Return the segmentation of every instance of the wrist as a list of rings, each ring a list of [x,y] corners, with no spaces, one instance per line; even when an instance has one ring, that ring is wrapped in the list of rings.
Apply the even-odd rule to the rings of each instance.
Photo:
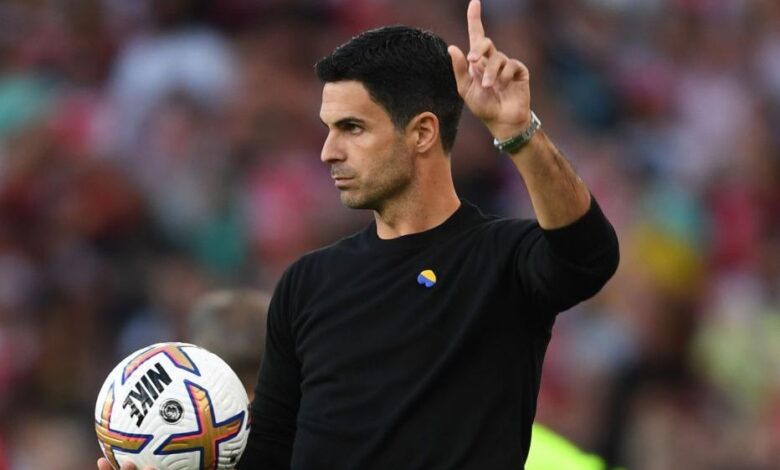
[[[501,152],[510,154],[514,154],[527,145],[538,131],[541,127],[541,122],[537,116],[531,110],[528,121],[521,126],[513,127],[508,127],[497,132],[492,132],[494,136],[493,144]]]
[[[524,131],[531,125],[531,116],[529,112],[528,118],[521,122],[515,124],[507,125],[507,124],[487,126],[490,133],[496,140],[503,141],[507,140],[522,133]]]

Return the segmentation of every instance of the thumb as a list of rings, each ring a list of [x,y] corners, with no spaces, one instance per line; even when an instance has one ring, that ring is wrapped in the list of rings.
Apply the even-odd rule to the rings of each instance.
[[[468,63],[464,54],[457,46],[448,46],[448,52],[451,58],[455,77],[459,94],[464,98],[472,79],[469,73],[468,67],[469,67]]]

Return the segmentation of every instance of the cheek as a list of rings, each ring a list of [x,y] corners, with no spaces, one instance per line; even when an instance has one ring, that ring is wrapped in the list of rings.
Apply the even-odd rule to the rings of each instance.
[[[371,174],[384,170],[387,166],[391,164],[391,157],[394,147],[394,141],[386,139],[381,139],[374,135],[368,134],[364,134],[353,139],[350,143],[349,150],[352,161],[352,166],[364,173]]]
[[[360,179],[377,183],[390,182],[407,176],[412,173],[410,153],[403,138],[393,132],[379,134],[367,132],[349,140],[347,150],[349,156],[347,164],[357,172]]]
[[[414,168],[412,156],[408,148],[404,146],[402,142],[397,141],[388,144],[376,158],[377,163],[374,167],[377,178],[387,181],[393,181],[401,179],[409,179],[413,174]]]
[[[376,139],[368,135],[361,135],[357,136],[350,136],[343,140],[343,149],[347,159],[346,164],[356,169],[361,169],[367,166],[372,160],[377,149],[381,149],[381,145],[377,144]]]

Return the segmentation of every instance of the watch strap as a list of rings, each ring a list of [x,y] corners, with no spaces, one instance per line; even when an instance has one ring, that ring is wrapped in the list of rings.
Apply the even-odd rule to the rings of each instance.
[[[534,112],[531,110],[531,121],[528,127],[524,131],[517,135],[506,140],[500,141],[497,139],[493,139],[493,145],[500,151],[504,153],[513,154],[517,152],[530,141],[533,136],[541,127],[541,122]]]

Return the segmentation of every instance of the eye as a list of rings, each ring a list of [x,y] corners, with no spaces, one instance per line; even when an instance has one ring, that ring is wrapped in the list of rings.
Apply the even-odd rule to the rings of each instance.
[[[340,126],[342,131],[354,135],[358,135],[362,133],[364,129],[359,125],[355,123],[350,122],[346,122]]]

